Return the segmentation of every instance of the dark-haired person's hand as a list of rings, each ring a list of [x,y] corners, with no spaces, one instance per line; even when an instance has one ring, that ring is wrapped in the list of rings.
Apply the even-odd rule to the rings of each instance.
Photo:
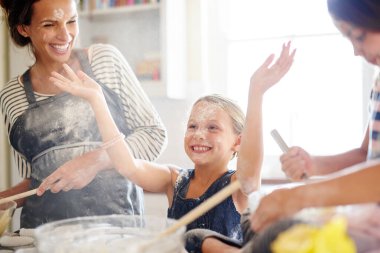
[[[297,197],[295,187],[290,189],[280,189],[276,190],[265,196],[261,199],[259,204],[256,210],[252,213],[251,218],[251,226],[253,230],[259,232],[266,228],[273,223],[282,219],[290,217],[296,213],[303,208],[300,204],[302,201]]]
[[[306,175],[310,176],[313,175],[313,161],[310,155],[303,149],[299,147],[290,147],[288,151],[282,154],[280,157],[282,171],[285,173],[288,178],[295,181],[299,181],[305,179],[302,175]]]

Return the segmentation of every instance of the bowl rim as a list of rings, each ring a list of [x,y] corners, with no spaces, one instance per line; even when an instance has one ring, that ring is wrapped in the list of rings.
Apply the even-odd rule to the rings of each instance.
[[[42,239],[47,236],[51,239],[59,238],[61,236],[53,236],[52,229],[61,227],[66,226],[75,225],[75,223],[80,221],[85,222],[89,222],[82,224],[91,224],[92,220],[96,226],[96,222],[105,221],[110,219],[113,220],[120,221],[120,219],[125,219],[129,220],[136,219],[144,219],[153,220],[155,219],[161,221],[166,221],[170,225],[174,224],[177,220],[164,216],[156,215],[138,215],[116,214],[110,214],[112,215],[107,215],[85,216],[65,219],[49,222],[41,225],[35,228],[34,233],[37,239],[37,240]],[[185,233],[186,226],[182,226],[174,232],[173,231],[172,236],[177,236]],[[73,231],[73,235],[78,234]]]

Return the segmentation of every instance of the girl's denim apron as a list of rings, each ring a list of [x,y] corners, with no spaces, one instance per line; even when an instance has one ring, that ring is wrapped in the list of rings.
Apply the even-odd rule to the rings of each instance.
[[[10,144],[31,163],[32,170],[31,177],[31,189],[38,187],[42,181],[59,167],[69,161],[87,152],[97,148],[102,141],[91,106],[83,99],[67,93],[62,93],[39,102],[35,98],[28,69],[24,74],[23,79],[24,87],[29,105],[28,109],[17,119],[10,132]],[[68,218],[84,216],[115,214],[141,214],[143,210],[143,200],[142,189],[138,187],[112,169],[99,172],[92,182],[82,189],[65,192],[61,192],[54,194],[47,190],[42,197],[32,196],[27,199],[21,213],[21,228],[32,228],[47,222]],[[106,86],[101,85],[112,115],[121,132],[127,136],[131,131],[126,124],[120,100],[117,94]],[[90,76],[94,78],[86,53],[82,51],[77,52],[83,70]]]
[[[240,223],[240,214],[236,209],[231,196],[230,196],[215,207],[191,223],[187,225],[187,231],[196,228],[200,228],[209,229],[234,239],[242,240],[242,235]],[[168,210],[168,217],[176,219],[180,218],[212,196],[231,182],[231,177],[235,171],[228,171],[213,183],[202,196],[196,199],[187,199],[186,196],[189,186],[191,180],[194,176],[194,169],[181,171],[178,177],[174,193],[172,205]]]

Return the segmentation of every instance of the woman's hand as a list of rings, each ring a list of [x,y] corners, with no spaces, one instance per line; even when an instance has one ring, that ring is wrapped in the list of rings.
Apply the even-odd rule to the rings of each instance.
[[[45,191],[50,189],[51,192],[56,193],[62,191],[68,191],[72,189],[80,189],[84,187],[90,183],[95,177],[100,170],[105,169],[107,166],[109,160],[108,155],[103,151],[98,149],[86,153],[67,162],[61,166],[50,175],[42,182],[37,191],[37,195],[42,196]]]
[[[281,55],[277,60],[272,66],[271,64],[274,59],[274,54],[270,55],[265,61],[254,73],[251,78],[250,83],[255,89],[259,89],[263,94],[267,90],[272,86],[281,80],[290,68],[293,62],[294,56],[296,51],[295,49],[290,52],[291,42],[289,41],[288,43],[283,45]]]
[[[75,96],[81,97],[85,99],[90,102],[94,100],[98,97],[103,97],[102,90],[98,83],[93,80],[82,71],[78,71],[77,74],[66,64],[62,64],[66,73],[66,76],[64,76],[55,71],[51,73],[50,81],[55,85],[61,90],[70,93]]]

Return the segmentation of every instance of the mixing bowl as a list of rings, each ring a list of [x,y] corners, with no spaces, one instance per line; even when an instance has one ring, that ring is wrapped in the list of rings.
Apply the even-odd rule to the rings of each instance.
[[[40,226],[36,228],[35,233],[39,253],[62,253],[66,252],[75,253],[109,253],[113,252],[144,253],[180,253],[183,249],[183,242],[182,237],[186,227],[182,227],[175,232],[156,241],[157,236],[176,221],[165,217],[153,216],[106,215],[108,216],[94,216],[69,219],[48,223]]]
[[[17,203],[13,201],[11,201],[1,204],[0,205],[0,236],[6,231],[16,208],[17,207]]]

